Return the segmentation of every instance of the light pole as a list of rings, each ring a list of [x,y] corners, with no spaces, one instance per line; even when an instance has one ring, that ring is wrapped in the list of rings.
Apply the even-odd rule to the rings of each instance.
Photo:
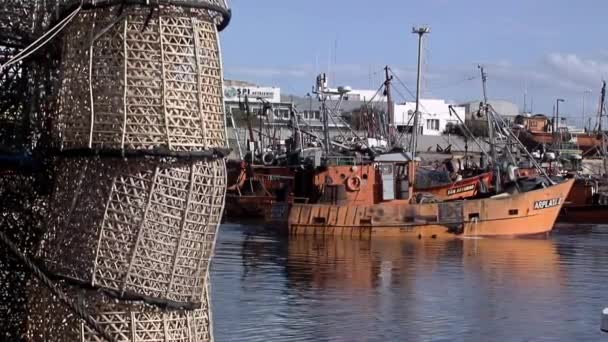
[[[559,132],[559,103],[561,102],[565,102],[565,100],[560,98],[559,97],[556,101],[556,115],[554,123],[554,144],[558,137],[557,133]],[[560,149],[561,141],[561,133],[558,140],[557,139],[557,144],[558,150]]]
[[[422,49],[422,42],[424,34],[430,33],[430,28],[426,27],[418,27],[420,28],[413,27],[412,33],[417,34],[419,39],[418,44],[418,52],[417,75],[417,80],[416,103],[414,117],[413,135],[411,141],[410,151],[412,155],[412,159],[415,159],[416,155],[419,125],[419,106],[420,102],[421,80],[421,71]]]

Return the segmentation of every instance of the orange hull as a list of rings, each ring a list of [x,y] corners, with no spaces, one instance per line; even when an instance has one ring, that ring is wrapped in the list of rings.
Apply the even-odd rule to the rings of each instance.
[[[403,199],[371,205],[352,205],[294,204],[289,213],[287,226],[289,234],[340,235],[366,237],[374,235],[393,236],[429,236],[433,237],[452,236],[514,236],[539,234],[551,231],[561,208],[575,180],[570,180],[547,188],[509,196],[441,203],[411,204]]]

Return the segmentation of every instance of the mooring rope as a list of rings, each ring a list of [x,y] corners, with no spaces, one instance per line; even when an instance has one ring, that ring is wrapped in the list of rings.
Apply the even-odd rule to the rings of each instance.
[[[96,320],[89,314],[84,306],[73,301],[63,292],[55,286],[51,279],[31,260],[14,244],[4,231],[0,231],[0,242],[4,243],[15,256],[60,300],[65,304],[100,336],[109,342],[116,342],[116,340],[106,332]]]

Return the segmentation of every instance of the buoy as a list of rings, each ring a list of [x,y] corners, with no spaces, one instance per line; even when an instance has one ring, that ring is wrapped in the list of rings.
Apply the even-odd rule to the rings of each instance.
[[[608,308],[605,308],[602,312],[601,330],[604,332],[608,333]]]
[[[346,181],[346,188],[350,191],[359,191],[361,186],[361,178],[357,176],[350,176]]]

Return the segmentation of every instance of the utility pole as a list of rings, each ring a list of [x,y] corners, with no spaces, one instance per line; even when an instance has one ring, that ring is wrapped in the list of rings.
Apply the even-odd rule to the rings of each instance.
[[[389,67],[385,65],[385,89],[387,101],[387,113],[388,117],[387,142],[388,147],[390,148],[394,142],[394,108],[392,100],[391,87],[391,82],[393,77],[389,75]]]
[[[414,160],[416,156],[417,144],[419,131],[420,109],[420,102],[421,80],[422,82],[421,73],[422,51],[422,46],[423,36],[428,33],[430,33],[430,29],[427,27],[422,27],[416,28],[415,26],[411,32],[418,35],[418,51],[417,74],[417,80],[416,103],[414,116],[413,135],[411,140],[410,151]]]

